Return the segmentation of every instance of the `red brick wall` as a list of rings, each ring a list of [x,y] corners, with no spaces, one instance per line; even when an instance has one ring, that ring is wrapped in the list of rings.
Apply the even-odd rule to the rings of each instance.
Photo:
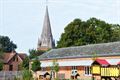
[[[3,69],[3,71],[9,71],[10,65],[13,65],[13,67],[12,71],[18,71],[18,67],[20,63],[21,65],[22,61],[20,57],[17,56],[19,55],[16,55],[15,58],[15,60],[11,59],[7,64],[4,64]],[[18,57],[18,62],[17,60]]]

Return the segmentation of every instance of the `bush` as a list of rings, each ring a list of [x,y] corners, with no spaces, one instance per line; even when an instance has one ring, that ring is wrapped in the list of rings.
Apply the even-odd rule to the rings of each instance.
[[[32,71],[36,72],[35,71],[41,70],[40,64],[41,65],[40,61],[36,59],[37,60],[34,60],[32,64],[32,69],[31,67]]]
[[[22,74],[23,80],[33,80],[32,73],[28,70],[24,70]]]
[[[0,71],[3,70],[3,64],[4,63],[0,62]]]

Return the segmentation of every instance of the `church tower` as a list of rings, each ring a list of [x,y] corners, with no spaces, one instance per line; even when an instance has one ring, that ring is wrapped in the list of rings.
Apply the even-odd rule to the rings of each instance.
[[[46,10],[44,19],[42,32],[41,36],[42,37],[38,39],[38,48],[36,49],[41,50],[46,50],[51,49],[55,47],[55,42],[52,35],[51,26],[49,16],[48,10],[48,6],[46,6]]]

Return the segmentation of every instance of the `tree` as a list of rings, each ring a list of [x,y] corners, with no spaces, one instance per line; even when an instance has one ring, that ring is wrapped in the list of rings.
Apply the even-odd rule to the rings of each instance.
[[[0,60],[0,71],[3,70],[3,64]]]
[[[38,56],[42,55],[45,51],[40,50],[30,49],[29,52],[30,55],[29,56],[30,59],[33,59],[37,57]]]
[[[0,51],[0,59],[3,59],[3,55],[4,53],[1,49]]]
[[[94,18],[90,18],[89,20],[85,21],[79,20],[81,19],[76,19],[74,20],[65,27],[64,31],[65,32],[61,34],[61,38],[60,39],[57,43],[57,46],[58,48],[63,47],[78,46],[90,44],[101,43],[111,42],[115,41],[119,41],[120,39],[120,25],[116,24],[109,24],[104,21]]]
[[[118,40],[119,39],[120,41],[120,25],[116,24],[112,25],[114,24],[110,24],[113,26],[113,33],[114,31],[113,36],[111,36],[114,40]]]
[[[30,61],[29,57],[27,57],[23,60],[22,65],[22,67],[27,70],[29,69],[29,61]]]
[[[31,70],[35,72],[39,70],[41,70],[41,64],[39,60],[37,59],[35,59],[32,64],[32,66]]]
[[[94,62],[97,58],[98,60],[98,55],[95,53],[91,54],[93,55],[92,59]]]
[[[53,62],[51,67],[53,74],[55,71],[56,77],[56,79],[58,79],[58,75],[59,67],[59,62],[58,64],[57,60],[53,60]]]
[[[15,51],[16,47],[17,48],[16,44],[13,43],[13,41],[11,41],[9,37],[5,36],[0,36],[0,50],[4,52],[10,52]]]

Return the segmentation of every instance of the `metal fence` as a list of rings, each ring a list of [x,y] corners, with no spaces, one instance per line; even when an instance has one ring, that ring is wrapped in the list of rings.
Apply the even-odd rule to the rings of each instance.
[[[16,76],[17,77],[18,77],[22,79],[22,71],[0,71],[0,80],[14,80]]]

